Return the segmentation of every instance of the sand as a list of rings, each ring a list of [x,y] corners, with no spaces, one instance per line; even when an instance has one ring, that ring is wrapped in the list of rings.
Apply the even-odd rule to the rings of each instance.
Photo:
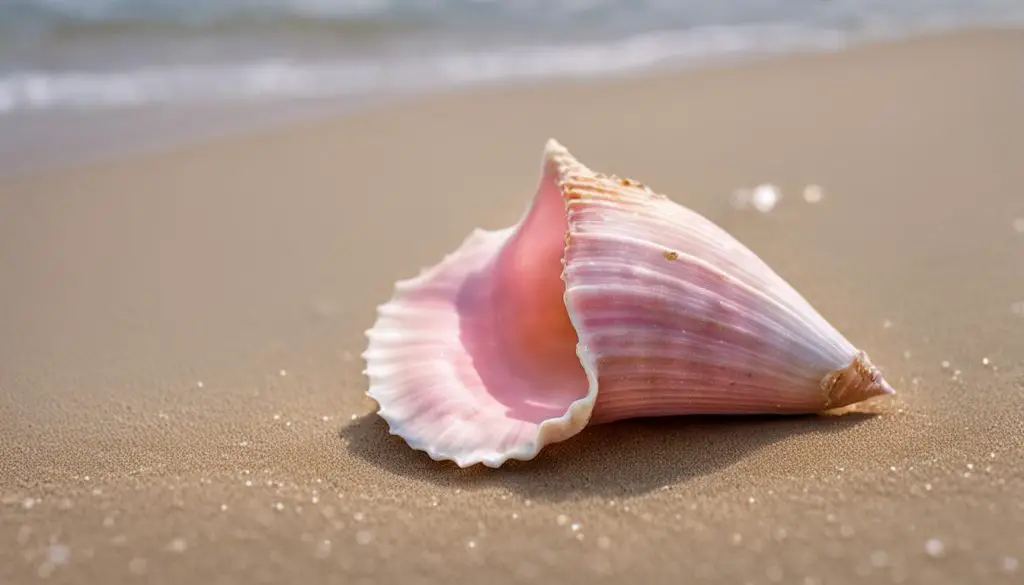
[[[361,114],[7,180],[0,190],[0,583],[584,583],[1022,583],[1024,578],[1024,240],[1013,221],[1024,216],[1024,32],[967,31],[831,54],[782,57],[741,66],[593,83],[493,89],[426,98]],[[437,261],[476,227],[497,228],[517,221],[536,185],[543,142],[554,135],[591,167],[636,178],[715,220],[755,250],[881,367],[899,395],[844,416],[740,419],[684,418],[624,422],[593,428],[524,464],[464,470],[433,461],[389,435],[364,394],[363,335],[395,281]],[[778,184],[784,197],[770,214],[730,207],[731,192],[763,182]],[[808,204],[800,192],[808,182],[822,185],[822,201]]]

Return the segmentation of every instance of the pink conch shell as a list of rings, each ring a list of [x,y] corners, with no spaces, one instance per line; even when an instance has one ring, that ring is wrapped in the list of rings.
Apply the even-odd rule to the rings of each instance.
[[[531,205],[518,225],[495,231],[475,230],[456,251],[415,278],[397,282],[392,300],[380,306],[364,354],[369,391],[392,432],[436,460],[452,460],[462,468],[479,463],[496,468],[509,459],[532,460],[545,445],[571,438],[587,426],[632,417],[696,414],[812,413],[844,406],[893,391],[864,353],[855,348],[799,294],[746,247],[702,216],[635,182],[592,172],[553,139],[545,146],[542,178]]]

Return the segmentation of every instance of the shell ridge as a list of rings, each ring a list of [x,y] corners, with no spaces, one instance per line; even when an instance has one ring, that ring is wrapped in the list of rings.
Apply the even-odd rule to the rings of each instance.
[[[794,323],[804,325],[808,331],[814,331],[818,337],[827,343],[829,331],[822,332],[811,323],[807,323],[803,318],[790,308],[777,302],[769,296],[705,261],[690,254],[680,253],[675,261],[665,260],[666,270],[673,262],[684,261],[718,276],[733,286],[738,287],[753,298],[759,299],[781,310],[784,315],[793,320]],[[593,233],[587,234],[575,232],[572,236],[572,242],[569,247],[582,245],[588,237],[605,239],[642,248],[647,248],[653,251],[660,251],[660,246],[656,243],[651,242],[624,235],[597,234]],[[817,350],[819,356],[824,360],[828,359],[827,355]],[[787,323],[777,322],[780,328],[785,327]],[[575,283],[569,282],[567,287],[572,288]],[[571,277],[572,271],[567,268],[567,272]],[[659,272],[665,275],[665,270]],[[580,259],[581,263],[587,260]],[[814,348],[813,343],[808,345]],[[798,328],[792,330],[799,332]]]
[[[569,204],[573,206],[597,207],[625,215],[636,214],[649,225],[660,228],[653,236],[663,240],[686,239],[706,252],[713,265],[720,263],[730,266],[736,273],[730,275],[765,293],[778,303],[800,313],[803,318],[813,320],[813,326],[828,333],[826,337],[831,344],[839,334],[821,313],[787,281],[746,245],[700,213],[668,198],[653,200],[632,184],[625,186],[604,177],[595,177],[588,180],[567,183],[567,190],[575,191]],[[595,229],[627,229],[624,220],[618,227],[606,218],[602,221],[580,220],[579,226],[590,225]],[[838,344],[833,349],[844,352],[853,348]],[[685,233],[675,235],[680,225],[686,225]],[[722,241],[729,245],[725,250],[721,245]],[[612,192],[617,188],[618,194]]]

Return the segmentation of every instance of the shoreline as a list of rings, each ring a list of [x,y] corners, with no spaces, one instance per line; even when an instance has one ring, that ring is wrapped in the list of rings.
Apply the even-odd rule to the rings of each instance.
[[[915,31],[885,32],[838,38],[829,46],[799,47],[764,53],[720,54],[697,60],[687,58],[620,71],[593,74],[563,75],[561,80],[542,76],[473,83],[463,86],[441,87],[401,93],[310,98],[264,103],[255,102],[179,104],[166,111],[159,105],[80,112],[66,110],[39,114],[20,114],[0,119],[0,136],[9,136],[0,142],[0,178],[13,178],[174,151],[208,142],[254,137],[298,124],[315,124],[349,116],[462,94],[483,94],[548,86],[613,85],[627,81],[714,71],[739,71],[765,63],[814,58],[819,55],[862,51],[901,45],[1019,30],[1022,25],[1001,25],[923,28]]]

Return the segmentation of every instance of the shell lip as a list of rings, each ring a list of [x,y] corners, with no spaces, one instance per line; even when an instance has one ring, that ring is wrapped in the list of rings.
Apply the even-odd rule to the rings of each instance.
[[[365,394],[376,402],[378,415],[388,423],[389,433],[401,437],[411,448],[424,452],[434,461],[451,461],[461,468],[479,463],[496,469],[509,460],[529,460],[535,458],[546,445],[564,440],[578,433],[588,424],[598,391],[596,356],[591,355],[583,338],[577,341],[574,353],[586,377],[586,392],[567,403],[563,413],[536,422],[536,428],[529,431],[529,436],[510,445],[472,448],[455,448],[412,428],[409,415],[393,404],[390,385],[383,377],[374,375],[375,333],[381,329],[385,314],[396,302],[396,297],[377,306],[377,321],[363,333],[369,340],[369,347],[360,355],[367,363],[364,373],[371,382]],[[480,241],[487,240],[492,258],[497,258],[502,248],[524,224],[542,194],[540,189],[520,220],[513,226],[491,231],[476,228],[454,252],[448,254],[438,263],[424,269],[416,276],[395,282],[395,294],[429,284],[471,254],[470,249]],[[562,182],[568,174],[589,174],[593,172],[577,161],[557,140],[551,138],[546,143],[542,159],[541,188],[546,184],[555,187],[563,206],[567,205]],[[566,306],[564,286],[564,256],[560,277],[563,287],[561,302],[578,336],[580,325],[578,316]],[[474,275],[465,274],[460,276],[464,282]],[[494,269],[491,261],[483,270]]]
[[[543,419],[532,419],[522,422],[524,429],[515,441],[504,441],[492,437],[453,443],[442,436],[461,423],[436,416],[428,432],[407,404],[402,404],[406,397],[396,396],[396,383],[385,370],[388,337],[395,335],[394,321],[389,319],[402,304],[401,296],[397,296],[378,306],[376,323],[364,332],[370,343],[360,356],[368,363],[364,371],[370,382],[365,394],[377,403],[376,413],[388,424],[389,434],[401,437],[411,448],[424,452],[434,461],[450,461],[463,468],[478,464],[493,468],[499,467],[509,460],[529,460],[535,458],[546,445],[564,440],[578,433],[587,425],[597,392],[596,370],[581,361],[582,373],[586,375],[585,394],[582,374],[577,381],[581,391],[570,396],[564,394],[566,406],[557,408],[560,414]],[[453,272],[482,240],[488,248],[484,251],[496,256],[503,244],[516,233],[514,226],[494,231],[476,230],[456,251],[415,277],[399,281],[395,285],[397,291],[410,292],[421,286],[436,286],[434,279],[451,279]],[[494,268],[493,261],[479,271],[460,275],[459,288],[474,278],[487,279],[486,271]],[[476,421],[478,431],[483,433],[485,417]],[[572,353],[578,357],[582,350],[578,343]],[[520,425],[519,421],[510,418],[505,424]],[[445,311],[458,311],[457,306],[446,306]],[[408,387],[406,392],[415,392],[416,388]],[[454,351],[462,350],[451,346]]]

